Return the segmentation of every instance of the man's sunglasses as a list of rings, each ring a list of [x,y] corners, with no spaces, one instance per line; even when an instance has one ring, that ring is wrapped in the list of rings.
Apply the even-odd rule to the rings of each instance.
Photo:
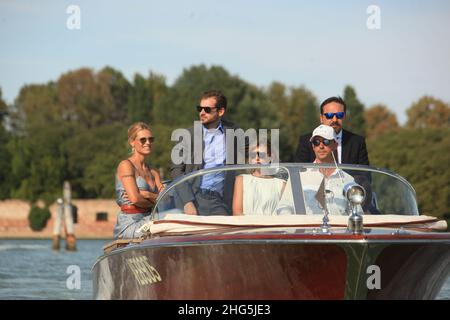
[[[324,146],[329,146],[332,142],[334,140],[324,139],[316,138],[311,141],[311,142],[315,147],[316,145],[316,147],[320,145],[320,143],[323,143]]]
[[[154,142],[155,138],[156,137],[143,137],[139,139],[139,143],[140,141],[141,145],[146,145],[144,144],[148,141],[151,145]]]
[[[207,106],[207,107],[198,106],[196,107],[198,112],[200,113],[203,109],[206,113],[210,114],[208,113],[211,113],[212,109],[216,109],[218,107],[211,107]]]
[[[345,114],[345,112],[338,112],[336,113],[323,113],[323,115],[324,115],[326,119],[330,120],[331,118],[332,120],[335,115],[337,119],[341,119],[344,118]]]
[[[253,159],[257,157],[257,155],[260,159],[264,159],[267,158],[267,153],[265,152],[250,152],[249,155],[251,159]]]

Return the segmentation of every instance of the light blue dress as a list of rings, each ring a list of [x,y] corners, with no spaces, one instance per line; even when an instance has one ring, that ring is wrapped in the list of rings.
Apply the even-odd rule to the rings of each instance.
[[[126,239],[139,238],[142,234],[137,231],[141,226],[150,221],[150,213],[151,209],[148,209],[148,212],[142,213],[128,214],[120,211],[117,217],[117,221],[114,230],[114,239]],[[116,201],[119,206],[126,205],[133,205],[130,201],[124,198],[125,189],[120,179],[116,176],[115,188],[116,192]],[[139,189],[156,193],[158,192],[156,185],[153,190],[150,187],[147,182],[144,178],[140,176],[135,176],[136,184]]]

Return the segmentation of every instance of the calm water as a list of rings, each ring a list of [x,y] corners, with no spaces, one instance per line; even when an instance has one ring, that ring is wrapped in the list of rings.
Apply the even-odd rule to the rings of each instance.
[[[92,283],[91,268],[96,260],[102,253],[102,248],[109,240],[77,240],[77,252],[67,252],[64,248],[65,242],[61,241],[62,250],[58,251],[51,250],[51,240],[0,240],[0,299],[92,299]],[[72,289],[68,289],[66,282],[68,278],[74,275],[74,270],[80,270],[80,288],[76,289],[76,282],[69,280],[69,285]]]
[[[92,299],[92,283],[91,268],[96,260],[102,253],[102,248],[109,240],[77,240],[78,252],[67,252],[63,249],[58,252],[51,250],[51,240],[0,240],[0,299]],[[67,279],[74,276],[70,271],[79,267],[81,274],[80,288],[68,289],[67,284]],[[450,278],[449,278],[437,298],[442,299],[450,299]],[[73,286],[74,282],[69,281],[69,285]]]

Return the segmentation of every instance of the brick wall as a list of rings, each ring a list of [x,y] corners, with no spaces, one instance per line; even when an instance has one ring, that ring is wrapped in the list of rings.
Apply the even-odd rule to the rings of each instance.
[[[93,199],[91,200],[73,200],[73,204],[78,207],[78,222],[75,226],[75,234],[76,238],[112,238],[113,229],[119,209],[114,200],[110,199]],[[46,228],[38,232],[32,231],[28,223],[28,216],[30,209],[30,205],[28,202],[19,200],[6,200],[0,202],[0,238],[51,238],[53,233],[54,218],[56,214],[56,204],[50,205],[51,218],[48,222]],[[96,221],[96,214],[99,212],[106,212],[108,215],[108,221]]]

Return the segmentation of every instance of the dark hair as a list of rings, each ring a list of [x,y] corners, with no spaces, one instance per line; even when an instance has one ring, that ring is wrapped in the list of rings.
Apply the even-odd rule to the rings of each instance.
[[[222,109],[226,109],[227,105],[227,99],[223,93],[221,91],[217,90],[208,90],[210,91],[205,91],[202,95],[200,100],[206,99],[212,97],[216,99],[216,107],[219,109],[224,108]]]
[[[330,103],[334,102],[340,104],[344,106],[344,112],[346,112],[346,105],[343,99],[339,96],[332,96],[334,97],[330,97],[323,101],[320,106],[320,114],[323,114],[323,110],[324,106]]]

